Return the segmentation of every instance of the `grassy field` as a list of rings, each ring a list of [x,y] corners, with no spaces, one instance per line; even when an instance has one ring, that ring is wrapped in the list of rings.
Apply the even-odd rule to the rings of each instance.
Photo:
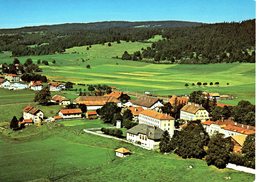
[[[111,47],[104,45],[93,45],[88,51],[86,46],[70,48],[66,50],[66,53],[60,54],[37,56],[30,56],[36,64],[38,59],[49,61],[50,65],[48,66],[41,65],[43,72],[50,80],[71,81],[76,83],[93,84],[107,84],[118,88],[124,91],[138,92],[142,93],[149,90],[152,94],[165,95],[176,95],[189,94],[195,90],[201,90],[211,92],[218,92],[221,94],[231,94],[235,96],[235,100],[227,100],[221,102],[235,105],[241,100],[248,100],[254,104],[255,102],[255,64],[238,63],[230,64],[189,65],[161,64],[153,64],[141,62],[120,60],[112,57],[120,56],[126,50],[131,53],[151,45],[151,43],[129,42],[123,41],[119,44],[113,42]],[[21,108],[27,104],[32,102],[34,94],[32,91],[5,91],[0,88],[0,121],[9,119],[15,114],[20,112]],[[0,63],[10,63],[13,59],[10,52],[0,53]],[[191,84],[198,82],[219,82],[220,86],[191,86]],[[64,92],[61,94],[71,99],[77,98],[77,93],[73,92]],[[160,35],[148,40],[151,42],[161,39]],[[22,63],[29,57],[19,57]],[[85,68],[88,63],[92,67],[89,69]],[[56,64],[50,63],[56,59]],[[88,87],[83,87],[81,85],[82,91]],[[186,82],[189,86],[185,87]],[[47,115],[51,115],[50,111]]]
[[[0,137],[0,165],[1,169],[0,174],[0,181],[10,182],[15,181],[25,181],[38,179],[45,180],[49,179],[59,181],[121,181],[177,181],[192,181],[196,182],[207,181],[217,182],[226,181],[226,177],[231,177],[230,181],[238,182],[245,181],[249,182],[254,181],[254,175],[238,172],[233,170],[225,169],[220,170],[212,166],[208,167],[203,160],[189,159],[185,160],[173,154],[169,155],[163,155],[159,153],[142,149],[123,142],[117,141],[83,133],[82,128],[74,127],[56,127],[52,125],[46,125],[38,128],[33,126],[27,128],[20,133],[16,133],[16,139]],[[121,159],[115,157],[114,149],[124,146],[130,149],[133,154],[127,158]],[[26,136],[33,133],[37,133],[37,135],[31,136]],[[19,135],[27,137],[20,138]],[[192,170],[188,167],[192,165]]]

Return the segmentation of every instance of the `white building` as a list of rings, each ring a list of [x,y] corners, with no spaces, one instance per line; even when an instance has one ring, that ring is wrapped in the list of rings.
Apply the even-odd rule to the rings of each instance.
[[[43,86],[41,81],[31,81],[29,85],[30,89],[35,90],[33,91],[38,91],[42,90]]]
[[[130,155],[130,151],[128,149],[124,148],[119,148],[115,150],[116,154],[116,156],[121,158],[126,157],[129,155]]]
[[[87,106],[87,110],[90,111],[90,110],[94,111],[103,107],[106,103],[111,102],[112,102],[116,103],[119,108],[121,105],[120,101],[117,99],[113,97],[109,96],[78,96],[80,97],[76,98],[74,102],[77,104],[83,104]]]
[[[255,132],[255,127],[247,125],[239,124],[231,120],[225,120],[223,121],[208,121],[202,122],[203,127],[204,127],[206,132],[211,136],[217,133],[225,134],[224,135],[225,137],[229,137],[239,135],[248,136],[246,135],[254,134]]]
[[[204,121],[209,119],[209,114],[205,108],[198,104],[190,103],[187,104],[181,109],[180,114],[180,119],[182,119],[188,121],[192,121],[199,120]]]
[[[11,82],[7,80],[5,80],[1,83],[0,84],[0,88],[9,89],[11,85]]]
[[[60,91],[66,89],[65,85],[61,83],[57,82],[51,82],[50,84],[49,82],[50,90],[51,91]]]
[[[23,110],[23,116],[24,120],[27,120],[32,119],[33,123],[38,124],[40,124],[42,121],[44,116],[43,112],[39,109],[36,108],[32,106],[26,106]]]
[[[20,77],[18,75],[14,74],[5,74],[4,76],[6,80],[10,81],[11,82],[19,82],[20,81]]]
[[[139,124],[144,124],[157,127],[165,131],[166,129],[169,133],[171,137],[174,133],[175,128],[174,119],[173,117],[167,114],[160,113],[156,111],[152,110],[145,110],[140,113],[138,118],[139,122]]]
[[[11,83],[10,87],[7,89],[14,90],[18,90],[27,89],[28,87],[28,85],[24,83]]]
[[[51,100],[51,102],[56,103],[58,103],[60,105],[64,105],[65,106],[71,104],[70,100],[65,97],[58,95],[54,95]]]
[[[142,107],[143,109],[158,110],[160,107],[164,106],[163,105],[160,100],[159,98],[150,97],[148,96],[142,96],[144,97],[140,97],[135,100],[130,100],[132,101],[128,102],[132,104],[132,106],[137,107]]]
[[[135,144],[138,144],[145,148],[149,150],[156,149],[160,148],[159,147],[160,140],[164,131],[161,129],[160,128],[144,124],[140,124],[138,125],[137,125],[128,130],[127,131],[127,140]]]
[[[58,115],[64,119],[65,119],[81,118],[82,117],[82,113],[81,109],[75,108],[77,109],[61,109],[58,114]]]

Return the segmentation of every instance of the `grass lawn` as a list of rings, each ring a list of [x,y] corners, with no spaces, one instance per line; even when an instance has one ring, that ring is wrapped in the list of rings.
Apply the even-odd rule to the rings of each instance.
[[[185,160],[173,154],[169,155],[163,155],[159,153],[145,150],[123,142],[87,134],[76,128],[72,127],[55,127],[51,125],[49,126],[26,128],[22,133],[16,133],[16,140],[3,137],[0,138],[0,165],[1,169],[0,176],[0,181],[10,182],[13,181],[25,181],[37,179],[49,179],[61,181],[121,181],[177,181],[192,181],[196,182],[207,181],[217,182],[226,181],[225,177],[231,177],[231,181],[237,182],[244,181],[250,182],[254,180],[254,175],[248,174],[227,169],[220,170],[212,166],[208,167],[206,163],[202,160],[190,159]],[[123,146],[128,148],[134,153],[130,156],[123,159],[115,158],[114,149]],[[33,136],[20,139],[19,135],[26,136],[26,132],[31,134],[35,132],[39,134]],[[192,165],[192,169],[187,168]]]
[[[98,119],[94,120],[80,119],[76,119],[78,120],[66,120],[58,121],[58,123],[63,124],[65,126],[82,126],[84,128],[99,128],[105,127],[109,127],[113,126],[109,124],[105,124],[102,120]]]

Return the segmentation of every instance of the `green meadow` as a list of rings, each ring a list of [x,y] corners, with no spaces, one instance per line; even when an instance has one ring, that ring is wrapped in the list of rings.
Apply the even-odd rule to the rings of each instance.
[[[233,182],[247,181],[250,182],[254,181],[254,175],[249,174],[227,169],[218,169],[212,166],[207,166],[205,161],[194,159],[183,159],[173,154],[165,155],[152,151],[148,151],[120,141],[100,137],[83,133],[82,129],[88,127],[92,127],[95,121],[98,128],[100,121],[94,120],[89,123],[78,126],[59,126],[52,124],[45,125],[41,127],[32,126],[18,132],[5,131],[5,135],[0,136],[0,164],[1,168],[0,177],[0,181],[10,182],[15,181],[28,181],[32,180],[41,181],[116,181],[120,182],[125,181],[192,181],[196,182],[207,181],[216,182],[227,181],[227,177]],[[120,147],[126,147],[131,150],[132,155],[123,159],[115,157],[114,150]],[[189,166],[193,166],[192,170]]]

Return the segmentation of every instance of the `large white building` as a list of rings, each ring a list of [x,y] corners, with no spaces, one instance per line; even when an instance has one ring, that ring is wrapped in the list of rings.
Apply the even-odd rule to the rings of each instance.
[[[139,124],[144,124],[157,127],[165,131],[166,129],[169,133],[171,137],[174,133],[175,128],[174,123],[174,118],[171,116],[167,114],[160,113],[154,110],[145,110],[140,113],[138,118],[139,122]]]
[[[254,134],[255,132],[255,127],[247,125],[239,124],[238,123],[231,120],[226,120],[220,121],[208,121],[202,122],[203,127],[204,127],[206,132],[211,136],[217,133],[225,134],[224,135],[225,137],[229,137],[239,135],[248,136],[246,135]]]
[[[135,144],[141,145],[144,148],[148,149],[148,150],[160,148],[159,147],[160,140],[164,131],[161,129],[157,127],[144,124],[139,124],[135,126],[128,130],[127,131],[127,140]]]
[[[205,108],[198,104],[193,103],[189,103],[187,104],[181,109],[180,114],[180,119],[182,119],[188,121],[192,121],[199,120],[204,121],[209,119],[209,114],[207,110]]]
[[[58,114],[61,118],[65,119],[69,119],[80,118],[82,117],[82,110],[77,108],[75,109],[61,109]]]
[[[42,120],[43,120],[44,114],[41,110],[36,108],[32,106],[26,106],[23,110],[23,116],[24,120],[29,120],[30,118],[33,122],[33,123],[37,124],[41,124]]]
[[[42,90],[43,86],[41,81],[31,81],[29,85],[30,89],[35,90],[33,91],[38,91]]]

